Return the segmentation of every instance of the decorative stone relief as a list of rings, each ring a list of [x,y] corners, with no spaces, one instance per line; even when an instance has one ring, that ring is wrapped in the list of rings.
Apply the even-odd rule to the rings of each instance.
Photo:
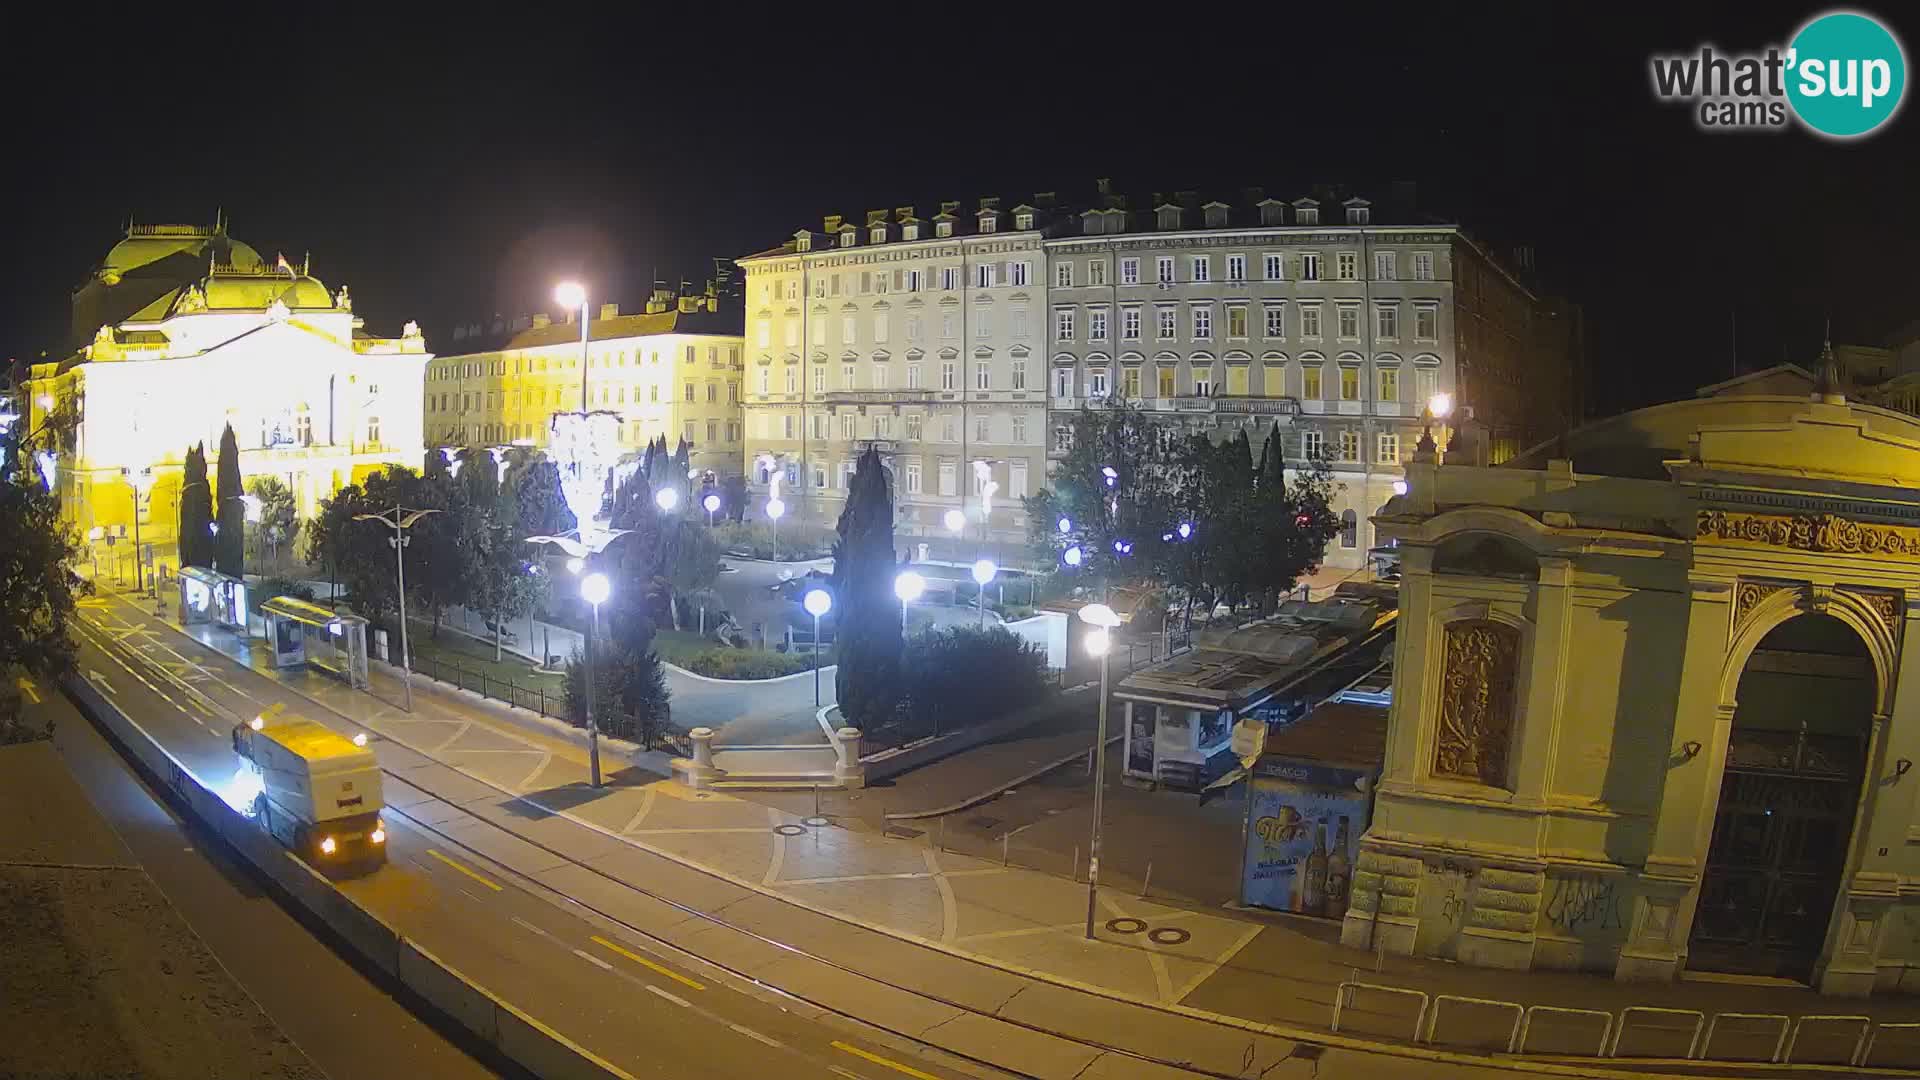
[[[1899,628],[1903,610],[1902,600],[1899,594],[1885,591],[1860,589],[1848,589],[1842,591],[1857,599],[1874,611],[1884,624],[1895,641],[1899,641]]]
[[[1498,787],[1506,785],[1507,759],[1512,734],[1516,676],[1521,633],[1510,625],[1478,618],[1447,624],[1444,637],[1445,657],[1433,772],[1438,776],[1464,779]]]
[[[1486,868],[1479,876],[1472,912],[1469,917],[1469,925],[1489,929],[1519,933],[1531,932],[1534,928],[1540,904],[1545,875],[1541,873]]]
[[[1735,609],[1735,626],[1743,625],[1754,609],[1770,596],[1790,587],[1774,583],[1742,581],[1737,587]]]
[[[1831,514],[1797,515],[1775,515],[1736,513],[1704,509],[1697,514],[1697,538],[1818,552],[1881,555],[1920,560],[1920,529],[1900,526],[1864,524]]]

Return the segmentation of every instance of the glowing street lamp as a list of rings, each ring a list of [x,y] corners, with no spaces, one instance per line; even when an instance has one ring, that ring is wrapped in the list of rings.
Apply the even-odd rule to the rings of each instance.
[[[714,516],[721,505],[722,501],[717,493],[709,493],[702,499],[702,505],[708,514],[710,528],[714,523]]]
[[[971,569],[972,576],[977,585],[977,600],[980,617],[980,625],[984,628],[984,602],[985,586],[993,580],[997,573],[997,566],[992,560],[983,558],[974,563]]]
[[[1063,516],[1057,521],[1057,527],[1060,534],[1064,536],[1069,535],[1072,531],[1072,523],[1069,517]]]
[[[592,606],[592,617],[586,645],[585,698],[589,750],[591,787],[597,788],[602,785],[600,762],[597,741],[597,723],[594,711],[594,672],[593,668],[594,640],[598,632],[598,613],[600,606],[610,597],[611,583],[606,574],[596,571],[581,579],[581,596]]]
[[[1117,486],[1118,475],[1116,470],[1110,466],[1103,466],[1101,471],[1106,487],[1111,488]]]
[[[950,509],[943,515],[943,522],[946,528],[957,536],[965,529],[965,515],[960,509]]]
[[[679,493],[677,489],[672,487],[663,487],[654,493],[654,500],[659,509],[664,512],[671,513],[676,509],[679,499]]]
[[[812,615],[814,621],[813,652],[815,703],[816,711],[820,706],[820,673],[819,660],[820,638],[820,618],[832,608],[832,595],[823,589],[815,588],[808,591],[803,598],[803,606],[808,613]]]
[[[143,572],[142,549],[140,534],[141,503],[153,486],[155,479],[151,466],[138,469],[123,467],[121,471],[134,489],[133,519],[134,529],[134,550],[136,574],[136,593],[143,593],[146,588]],[[51,473],[49,473],[49,491],[52,486]]]
[[[1083,606],[1078,613],[1079,618],[1093,628],[1086,636],[1087,651],[1100,662],[1098,727],[1095,742],[1095,777],[1085,935],[1091,941],[1094,935],[1097,885],[1102,832],[1102,810],[1104,789],[1106,734],[1108,723],[1108,656],[1111,646],[1111,631],[1121,623],[1118,616],[1107,604],[1096,603]]]
[[[919,598],[925,590],[925,579],[915,571],[905,571],[895,577],[894,591],[901,604],[902,622],[902,633],[906,633],[908,613],[908,605]]]
[[[1067,567],[1076,568],[1081,566],[1084,560],[1084,554],[1081,546],[1075,545],[1064,550],[1062,558]]]

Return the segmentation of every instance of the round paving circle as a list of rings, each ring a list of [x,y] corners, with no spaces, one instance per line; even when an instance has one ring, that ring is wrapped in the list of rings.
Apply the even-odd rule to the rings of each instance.
[[[831,819],[827,817],[815,815],[801,819],[804,825],[815,828],[825,827],[831,825]]]
[[[1158,927],[1148,933],[1148,939],[1155,944],[1171,946],[1185,943],[1191,939],[1191,933],[1183,929],[1174,927]]]
[[[805,835],[807,830],[800,825],[788,824],[781,824],[773,827],[773,831],[778,835],[790,837]]]
[[[1105,925],[1106,929],[1114,933],[1129,935],[1137,934],[1147,930],[1148,925],[1144,920],[1130,917],[1117,917],[1107,921]]]

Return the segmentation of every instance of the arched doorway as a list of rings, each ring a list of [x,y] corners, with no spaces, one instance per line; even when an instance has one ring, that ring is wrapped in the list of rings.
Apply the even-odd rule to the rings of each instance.
[[[1851,627],[1826,614],[1801,614],[1771,630],[1754,649],[1741,676],[1718,806],[1690,940],[1688,968],[1809,980],[1826,939],[1837,891],[1843,878],[1861,790],[1876,687],[1874,671],[1865,643]]]

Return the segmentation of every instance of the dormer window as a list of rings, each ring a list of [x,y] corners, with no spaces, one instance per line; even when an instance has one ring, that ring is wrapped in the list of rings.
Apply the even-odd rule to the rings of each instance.
[[[920,225],[917,223],[909,223],[902,226],[902,235],[904,240],[911,241],[919,239]]]
[[[846,248],[856,246],[857,242],[857,231],[850,226],[839,233],[839,246]]]
[[[1160,206],[1157,210],[1157,227],[1163,229],[1179,229],[1181,213],[1179,206]]]
[[[1204,219],[1207,227],[1212,228],[1224,227],[1228,224],[1229,214],[1229,207],[1223,203],[1208,203],[1204,209],[1205,213]]]
[[[953,222],[949,220],[936,221],[935,228],[936,230],[935,235],[939,238],[945,238],[953,236]]]
[[[997,229],[997,215],[992,213],[985,213],[979,217],[979,231],[983,234],[995,233]]]
[[[1354,200],[1346,203],[1346,220],[1348,225],[1366,225],[1370,223],[1370,205],[1360,200]]]
[[[1015,215],[1015,223],[1016,229],[1023,231],[1031,230],[1034,226],[1034,215],[1030,212],[1024,212]]]
[[[1279,226],[1284,224],[1284,206],[1280,202],[1270,200],[1262,202],[1259,206],[1260,214],[1260,223],[1264,226]]]
[[[872,227],[870,234],[870,242],[876,244],[882,244],[886,242],[887,238],[887,228],[883,225]]]
[[[1295,211],[1296,224],[1310,226],[1319,224],[1319,213],[1317,205],[1304,205],[1296,204]]]
[[[801,252],[808,252],[811,248],[811,235],[805,232],[797,233],[795,238],[796,244],[796,251]]]

